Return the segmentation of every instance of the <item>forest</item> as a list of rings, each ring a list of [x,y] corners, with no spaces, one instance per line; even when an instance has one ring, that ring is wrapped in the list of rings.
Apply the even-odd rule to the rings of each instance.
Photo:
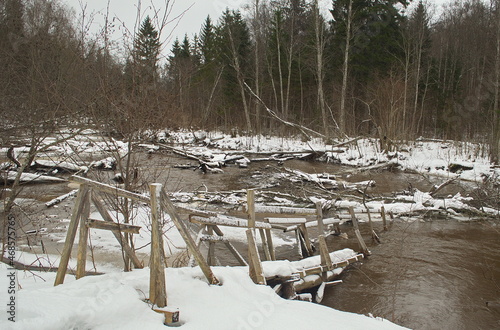
[[[175,40],[171,49],[165,49],[159,36],[171,27],[166,13],[143,18],[136,31],[119,41],[112,39],[112,32],[118,24],[108,12],[101,33],[94,36],[89,31],[89,13],[79,12],[56,0],[2,0],[0,7],[0,45],[1,145],[12,145],[21,136],[29,136],[32,145],[58,131],[94,128],[106,134],[115,134],[135,139],[153,128],[194,128],[247,134],[294,135],[303,127],[326,140],[361,135],[381,138],[389,149],[397,141],[421,137],[475,141],[489,144],[492,162],[499,163],[500,1],[462,0],[448,3],[439,9],[427,2],[410,3],[396,0],[333,0],[327,13],[320,9],[317,0],[250,0],[242,10],[226,9],[217,22],[207,16],[198,34]],[[118,42],[124,42],[121,53],[113,50]],[[173,5],[166,0],[165,7]]]

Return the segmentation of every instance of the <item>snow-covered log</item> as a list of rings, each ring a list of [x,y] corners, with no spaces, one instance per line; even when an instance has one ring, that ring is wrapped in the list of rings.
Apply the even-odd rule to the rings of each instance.
[[[76,196],[78,189],[75,189],[68,193],[55,198],[45,203],[46,207],[51,207],[61,202],[70,197]]]
[[[64,182],[67,180],[51,176],[37,174],[31,173],[22,173],[20,179],[20,183],[55,183]],[[8,171],[0,174],[0,177],[8,183],[6,184],[11,184],[14,182],[17,175],[17,171]]]
[[[83,169],[82,168],[82,167],[76,164],[68,162],[63,161],[45,160],[39,159],[34,162],[35,163],[31,166],[37,168],[42,168],[60,171],[65,172],[77,172]]]

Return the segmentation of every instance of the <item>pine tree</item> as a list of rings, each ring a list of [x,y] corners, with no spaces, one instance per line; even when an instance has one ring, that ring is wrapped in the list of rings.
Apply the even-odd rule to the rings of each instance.
[[[158,61],[161,45],[158,32],[153,25],[149,16],[147,16],[143,22],[135,39],[134,43],[133,56],[134,72],[140,83],[150,83],[155,82],[158,78]]]
[[[215,34],[214,27],[210,18],[208,15],[203,25],[201,30],[199,39],[200,43],[200,47],[201,59],[202,64],[207,64],[211,62],[215,59],[216,54],[215,46],[216,38]]]

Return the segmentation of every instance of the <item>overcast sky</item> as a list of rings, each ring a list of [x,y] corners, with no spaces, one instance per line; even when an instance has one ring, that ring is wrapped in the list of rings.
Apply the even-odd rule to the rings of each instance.
[[[144,0],[109,0],[109,18],[110,22],[115,16],[113,39],[116,39],[116,46],[122,47],[124,43],[123,36],[126,35],[131,36],[137,21],[137,16],[139,4],[141,14],[138,25],[148,15],[153,17],[155,9],[163,14],[165,10],[165,3],[168,2],[170,11],[169,18],[171,21],[162,32],[162,40],[164,47],[163,55],[167,57],[171,48],[171,44],[176,37],[182,40],[186,33],[191,38],[195,33],[199,33],[201,26],[208,14],[215,23],[226,8],[233,9],[240,9],[246,4],[253,2],[253,0]],[[89,33],[94,34],[101,30],[105,20],[106,8],[108,4],[108,0],[60,0],[74,9],[77,16],[81,16],[83,6],[86,6],[86,21],[89,22],[92,15],[92,23]],[[324,12],[331,7],[331,0],[319,0],[321,6]],[[447,0],[429,0],[430,3],[440,4]]]

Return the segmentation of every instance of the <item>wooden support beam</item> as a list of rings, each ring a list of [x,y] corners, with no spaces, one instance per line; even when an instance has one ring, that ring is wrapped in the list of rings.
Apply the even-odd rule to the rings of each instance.
[[[245,228],[249,228],[248,220],[228,216],[220,217],[214,217],[206,218],[197,216],[193,216],[189,218],[191,222],[200,224],[209,225],[227,226],[232,227]],[[272,225],[267,223],[261,222],[255,222],[255,228],[260,229],[273,229]]]
[[[215,246],[215,242],[211,241],[209,241],[209,246],[207,256],[207,262],[209,266],[214,266],[215,264],[215,257],[214,252]],[[207,234],[210,236],[214,235],[213,234],[213,228],[210,224],[210,226],[207,226]]]
[[[300,208],[289,207],[277,206],[273,206],[259,205],[255,207],[255,212],[260,213],[261,213],[284,214],[298,216],[306,216],[315,215],[316,213],[316,209]]]
[[[76,279],[79,279],[85,276],[86,260],[86,256],[88,239],[89,231],[86,223],[90,215],[91,189],[89,189],[82,203],[84,203],[82,213],[80,217],[80,227],[78,248],[77,257],[77,262]]]
[[[149,204],[150,198],[147,196],[142,195],[122,189],[105,184],[85,178],[78,176],[70,176],[70,181],[76,182],[80,184],[85,184],[102,192],[107,193],[111,195],[124,197],[141,202]]]
[[[362,251],[366,256],[370,256],[370,252],[367,247],[363,239],[359,230],[358,222],[355,214],[354,211],[353,207],[350,207],[349,210],[351,217],[356,237],[357,237],[358,241],[359,244]]]
[[[265,234],[264,229],[259,229],[259,231],[262,243],[262,248],[264,252],[265,260],[268,261],[272,260],[271,257]]]
[[[94,219],[89,219],[86,223],[86,225],[90,228],[100,229],[104,230],[117,231],[132,234],[139,234],[139,232],[141,228],[140,226],[131,225],[127,224],[122,224],[115,222],[111,222]]]
[[[189,232],[184,222],[178,216],[174,206],[164,189],[162,189],[160,198],[161,202],[161,206],[163,210],[169,214],[172,220],[179,231],[179,232],[186,243],[190,253],[193,255],[196,261],[202,270],[207,279],[210,284],[214,284],[216,285],[220,284],[219,280],[215,276],[212,271],[210,267],[206,262],[203,257],[189,233]]]
[[[317,228],[318,232],[318,237],[322,235],[324,235],[323,213],[322,207],[322,203],[321,202],[317,202],[315,203],[316,207],[316,219],[318,224]]]
[[[270,258],[270,260],[276,261],[276,257],[274,245],[272,237],[272,234],[270,229],[265,229],[265,234],[267,242],[267,246],[269,250]],[[269,221],[265,219],[264,219],[265,222]]]
[[[382,216],[383,227],[384,231],[387,231],[388,230],[387,225],[386,215],[385,211],[385,207],[382,205],[380,210],[381,218]]]
[[[157,183],[150,185],[151,215],[151,242],[150,277],[149,300],[155,305],[159,307],[164,307],[167,305],[167,301],[165,277],[165,266],[163,258],[164,256],[162,240],[163,240],[162,233],[159,220],[160,214],[159,202],[162,185]]]
[[[252,279],[254,283],[259,284],[266,285],[266,280],[264,276],[261,262],[256,243],[253,233],[253,229],[249,227],[246,232],[248,243],[249,267],[249,274]]]
[[[314,253],[312,244],[309,236],[307,226],[306,228],[305,224],[301,224],[298,229],[302,232],[304,240],[305,247],[307,251],[308,256],[312,256],[313,254]]]
[[[323,224],[324,226],[332,224],[337,225],[340,223],[340,219],[334,218],[325,218],[327,219],[323,219]],[[306,228],[310,228],[315,227],[319,224],[318,223],[317,221],[310,221],[305,223]],[[292,226],[286,227],[286,229],[284,229],[284,232],[288,232],[296,230],[299,226],[300,225],[294,225]]]
[[[248,189],[247,192],[247,206],[248,224],[248,228],[255,228],[255,224],[256,220],[255,215],[255,191],[252,189]]]
[[[327,270],[332,270],[332,263],[330,255],[328,249],[325,236],[321,234],[318,238],[319,242],[320,255],[321,259],[321,264],[322,266],[326,266]]]
[[[285,225],[298,224],[306,223],[308,219],[304,218],[292,218],[288,217],[286,218],[268,217],[264,218],[264,219],[266,223],[275,224]]]
[[[371,214],[368,208],[366,208],[368,217],[369,223],[372,239],[378,243],[380,243],[380,239],[378,235],[376,233],[374,229],[371,217]]]
[[[71,254],[71,252],[77,232],[80,216],[82,212],[85,199],[86,195],[88,191],[88,186],[82,183],[79,188],[73,209],[72,215],[68,229],[64,246],[63,250],[59,264],[58,271],[55,279],[54,286],[56,286],[63,283],[66,272]]]
[[[129,257],[133,264],[136,269],[141,269],[144,267],[143,263],[137,257],[134,250],[129,246],[122,234],[118,231],[111,231],[119,243],[125,254]],[[104,205],[99,198],[99,194],[94,190],[91,195],[92,201],[94,205],[104,220],[109,223],[114,223],[113,219]]]

